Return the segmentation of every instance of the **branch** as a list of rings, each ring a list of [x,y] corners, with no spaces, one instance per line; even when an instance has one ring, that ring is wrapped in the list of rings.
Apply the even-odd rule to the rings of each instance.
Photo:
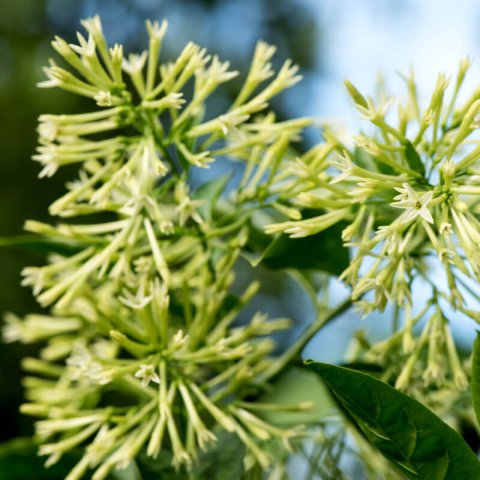
[[[289,365],[293,361],[298,357],[304,348],[315,335],[324,327],[342,313],[350,308],[352,304],[351,298],[349,298],[333,309],[329,311],[326,316],[319,316],[314,322],[309,325],[295,342],[283,355],[264,372],[261,379],[264,381],[270,381],[282,373]]]

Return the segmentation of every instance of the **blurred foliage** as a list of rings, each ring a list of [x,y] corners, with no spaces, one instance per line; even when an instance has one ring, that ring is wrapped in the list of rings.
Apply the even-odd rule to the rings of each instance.
[[[314,45],[318,44],[317,32],[310,12],[301,2],[290,0],[279,2],[272,0],[95,0],[0,0],[0,111],[0,237],[22,234],[22,225],[26,219],[47,220],[47,206],[60,195],[69,176],[68,171],[56,175],[51,179],[39,181],[37,177],[39,166],[30,160],[35,149],[37,116],[42,113],[77,112],[87,109],[87,103],[75,96],[57,90],[39,91],[34,84],[43,78],[41,69],[51,55],[49,43],[56,33],[72,41],[80,19],[98,13],[102,16],[106,33],[111,42],[122,41],[130,51],[138,49],[145,41],[144,20],[168,18],[170,22],[169,41],[162,55],[173,57],[189,39],[205,46],[225,59],[231,59],[234,67],[244,71],[257,39],[263,39],[279,47],[279,61],[289,57],[299,64],[303,72],[314,67],[315,57]],[[1,386],[0,405],[0,440],[31,433],[31,425],[16,412],[22,400],[20,361],[31,349],[14,345],[0,345],[0,382]],[[29,289],[20,287],[20,271],[24,266],[42,263],[42,253],[36,252],[4,249],[0,248],[0,313],[9,310],[19,314],[38,310]],[[274,105],[280,117],[288,116],[288,103],[282,96]]]

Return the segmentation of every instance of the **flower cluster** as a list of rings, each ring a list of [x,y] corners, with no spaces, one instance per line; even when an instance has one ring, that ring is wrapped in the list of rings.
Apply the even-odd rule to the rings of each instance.
[[[50,213],[65,220],[54,226],[29,220],[25,228],[62,247],[62,251],[53,252],[46,266],[25,268],[23,285],[31,285],[40,305],[51,310],[49,315],[28,315],[24,320],[8,314],[3,336],[9,341],[46,342],[39,359],[27,358],[23,367],[33,375],[25,378],[27,403],[22,406],[22,412],[44,418],[35,424],[41,441],[40,454],[48,455],[47,466],[56,462],[65,452],[85,444],[85,454],[67,478],[79,479],[91,468],[95,480],[105,479],[113,468],[126,468],[143,448],[151,458],[169,450],[174,468],[189,468],[201,452],[216,442],[216,428],[236,434],[246,447],[245,465],[268,468],[273,459],[259,445],[275,437],[289,447],[289,439],[298,435],[297,429],[281,429],[263,420],[255,411],[270,407],[249,401],[265,388],[268,379],[261,373],[269,370],[274,360],[271,333],[288,328],[288,319],[269,319],[260,312],[245,324],[235,324],[238,314],[259,288],[254,282],[239,296],[233,295],[234,267],[249,232],[251,212],[260,206],[288,212],[288,208],[272,198],[284,159],[292,158],[291,144],[310,120],[276,122],[273,114],[265,111],[271,98],[298,81],[297,68],[287,60],[276,75],[269,62],[276,49],[260,41],[242,89],[227,112],[206,120],[206,99],[222,84],[237,76],[227,64],[190,42],[173,63],[157,63],[167,24],[148,23],[149,51],[124,57],[121,45],[107,46],[98,16],[82,22],[89,37],[78,34],[78,46],[57,38],[51,44],[71,69],[66,69],[52,61],[41,87],[57,87],[90,98],[99,108],[92,112],[72,115],[41,115],[39,128],[40,144],[35,160],[42,165],[40,176],[52,176],[62,165],[79,164],[79,177],[68,184],[68,192],[50,206]],[[227,182],[216,179],[190,191],[189,172],[195,167],[206,168],[218,157],[226,156],[247,163],[243,180],[228,203],[219,198]]]
[[[410,303],[410,285],[414,277],[425,275],[425,258],[434,255],[441,261],[448,279],[454,305],[459,308],[465,304],[457,286],[459,274],[477,281],[479,274],[479,242],[480,228],[476,198],[480,191],[478,168],[480,153],[474,133],[478,126],[477,114],[480,108],[480,103],[474,94],[461,108],[455,108],[457,95],[468,67],[468,60],[460,64],[452,98],[447,102],[444,98],[449,81],[440,73],[428,107],[421,113],[413,76],[406,78],[409,95],[407,102],[398,106],[396,127],[389,119],[388,110],[393,101],[382,94],[377,103],[370,97],[365,98],[347,81],[347,86],[362,117],[372,123],[378,133],[372,136],[360,135],[354,138],[355,149],[348,149],[327,129],[326,143],[313,154],[304,155],[291,170],[301,185],[296,201],[299,208],[323,209],[321,216],[271,225],[267,229],[270,233],[285,232],[294,237],[312,235],[338,222],[350,222],[343,231],[342,237],[346,246],[352,247],[354,254],[350,265],[342,276],[353,288],[352,296],[366,314],[375,309],[383,310],[388,301],[396,302],[400,307]],[[373,300],[361,300],[369,291],[375,294]]]
[[[382,380],[393,385],[426,405],[451,426],[459,430],[466,425],[476,426],[476,422],[468,385],[471,369],[470,361],[459,356],[449,325],[450,318],[434,299],[428,302],[416,315],[407,307],[405,314],[405,325],[397,330],[389,337],[372,344],[364,330],[357,331],[348,355],[348,360],[374,365],[380,368]],[[419,335],[413,335],[413,329],[422,320],[426,321]]]
[[[443,73],[439,75],[428,105],[422,111],[416,89],[413,74],[405,80],[408,92],[408,101],[398,104],[397,112],[390,111],[393,101],[383,90],[376,99],[365,97],[348,81],[346,86],[361,116],[373,126],[373,133],[354,136],[354,148],[347,148],[329,128],[325,129],[325,143],[297,159],[289,169],[293,176],[287,196],[300,214],[304,208],[319,211],[314,217],[271,224],[266,228],[269,233],[283,232],[293,237],[310,236],[340,222],[344,225],[342,237],[345,246],[350,248],[353,255],[350,264],[340,277],[352,287],[352,297],[361,312],[366,315],[376,310],[383,311],[390,302],[402,309],[411,309],[413,284],[416,280],[425,282],[437,300],[446,302],[475,320],[479,320],[478,312],[468,308],[468,297],[472,294],[471,283],[480,279],[480,224],[477,198],[480,192],[480,149],[476,135],[480,102],[476,91],[464,104],[458,106],[458,94],[469,66],[468,59],[460,63],[451,97],[446,96],[449,81]],[[428,274],[436,258],[444,273],[446,292],[441,282]],[[411,327],[406,319],[406,334],[410,335]]]

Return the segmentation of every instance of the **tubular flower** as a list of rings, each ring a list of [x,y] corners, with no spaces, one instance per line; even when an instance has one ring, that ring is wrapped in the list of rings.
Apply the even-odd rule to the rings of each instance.
[[[79,45],[71,45],[57,37],[51,44],[71,69],[58,66],[53,60],[45,70],[48,79],[40,87],[56,87],[90,98],[95,111],[72,115],[41,115],[38,151],[34,158],[43,166],[39,176],[49,176],[65,165],[78,164],[79,177],[68,184],[68,192],[50,206],[50,213],[63,219],[57,226],[29,221],[25,228],[60,246],[46,266],[25,268],[23,285],[31,285],[40,305],[51,310],[49,315],[29,315],[23,320],[9,314],[4,332],[6,341],[47,342],[38,359],[26,358],[23,367],[33,375],[25,379],[27,401],[21,411],[42,418],[35,424],[41,443],[40,454],[48,456],[49,466],[71,449],[82,446],[84,455],[66,479],[79,479],[93,468],[93,480],[105,479],[113,468],[126,468],[143,449],[151,458],[165,452],[174,468],[192,468],[202,451],[214,446],[221,429],[237,436],[246,447],[246,465],[268,468],[274,459],[261,446],[272,438],[286,442],[299,434],[297,430],[281,429],[262,420],[244,399],[262,391],[269,379],[259,375],[275,362],[273,341],[267,336],[290,327],[288,319],[271,319],[260,313],[244,324],[235,323],[239,313],[259,288],[254,282],[239,296],[233,295],[234,267],[248,238],[251,212],[273,197],[284,159],[292,156],[290,145],[310,121],[300,120],[278,123],[267,109],[270,98],[298,82],[297,68],[287,61],[275,76],[270,61],[275,49],[260,42],[241,92],[226,113],[205,120],[206,101],[219,86],[238,75],[227,64],[190,42],[173,63],[157,63],[167,23],[146,23],[150,37],[148,51],[123,57],[122,46],[107,47],[98,16],[84,21],[87,37],[78,34]],[[220,198],[227,181],[217,179],[192,190],[188,180],[191,168],[206,168],[221,155],[248,163],[240,190],[232,192],[230,204]],[[74,219],[81,216],[86,220],[76,223]]]
[[[480,314],[467,303],[480,298],[473,287],[480,279],[480,211],[477,204],[480,191],[480,148],[477,134],[480,105],[477,91],[462,105],[456,100],[470,62],[461,61],[453,91],[448,99],[448,81],[444,74],[439,75],[428,105],[422,111],[412,75],[406,79],[408,95],[406,102],[399,102],[397,114],[391,112],[392,100],[382,91],[377,99],[365,97],[348,81],[345,85],[362,117],[370,123],[370,132],[353,137],[353,148],[345,146],[327,126],[324,131],[325,141],[291,163],[280,196],[300,217],[266,225],[266,233],[284,233],[296,238],[314,235],[337,224],[341,224],[343,245],[350,249],[351,261],[340,276],[351,288],[351,297],[361,314],[368,315],[394,305],[393,335],[372,347],[363,339],[363,350],[353,360],[379,361],[385,369],[384,379],[407,391],[445,415],[445,410],[440,407],[442,393],[449,392],[449,406],[456,405],[465,413],[463,391],[469,380],[456,349],[447,319],[442,310],[444,304],[480,323]],[[420,310],[411,294],[419,284],[424,295]],[[413,330],[424,322],[425,326],[419,337]],[[434,265],[444,278],[430,270]],[[465,414],[473,419],[471,410]],[[403,365],[398,369],[392,365]]]
[[[462,60],[452,95],[447,101],[448,78],[440,74],[429,102],[422,114],[413,77],[405,78],[409,93],[407,101],[399,104],[396,123],[394,113],[389,111],[393,102],[383,92],[377,100],[362,95],[350,82],[346,82],[347,88],[363,118],[373,124],[373,134],[354,137],[355,147],[349,149],[326,127],[324,144],[316,147],[291,163],[288,187],[283,194],[298,213],[313,209],[318,215],[271,224],[266,227],[267,233],[285,232],[293,237],[313,235],[339,222],[346,223],[342,236],[345,246],[350,248],[353,256],[349,266],[341,276],[352,288],[352,296],[364,314],[383,309],[390,300],[403,308],[411,304],[411,286],[414,279],[426,280],[435,292],[440,286],[426,276],[428,257],[438,257],[449,286],[455,308],[466,310],[464,282],[468,279],[480,279],[480,226],[477,197],[480,192],[479,170],[480,149],[476,135],[480,102],[475,95],[458,107],[457,96],[469,64]]]

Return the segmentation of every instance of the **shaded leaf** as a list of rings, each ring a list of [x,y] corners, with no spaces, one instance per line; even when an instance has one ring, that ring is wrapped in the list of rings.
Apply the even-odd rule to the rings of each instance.
[[[343,222],[326,229],[314,235],[303,238],[291,238],[286,235],[280,235],[271,242],[257,262],[271,269],[307,269],[324,271],[338,276],[344,269],[348,267],[349,261],[348,251],[343,245],[341,239],[341,233],[345,226]]]
[[[243,443],[236,434],[231,433],[224,430],[215,431],[217,438],[217,443],[210,449],[199,456],[197,467],[194,472],[194,478],[201,480],[240,480],[244,473],[243,462],[245,451],[245,447]]]
[[[173,456],[171,452],[165,449],[161,450],[158,457],[155,459],[146,455],[144,450],[137,457],[136,462],[141,475],[141,480],[189,480],[193,478],[196,480],[241,480],[243,473],[243,460],[245,452],[245,447],[236,434],[229,433],[224,430],[216,427],[214,431],[218,441],[205,451],[200,453],[198,457],[193,463],[191,472],[177,471],[172,466]]]
[[[403,144],[405,148],[405,157],[407,161],[409,167],[413,170],[422,174],[422,176],[425,176],[425,166],[415,148],[410,141],[406,140]]]
[[[337,366],[307,361],[306,365],[320,376],[332,392],[334,396],[369,441],[409,479],[441,480],[480,479],[480,462],[462,438],[452,429],[423,405],[381,381],[367,374]]]
[[[136,456],[136,465],[141,475],[141,480],[187,480],[190,478],[188,473],[180,472],[176,472],[172,466],[173,456],[169,450],[162,448],[157,458],[152,458],[146,454],[145,450],[143,450]]]
[[[71,255],[80,251],[82,247],[80,244],[73,242],[62,242],[35,235],[20,235],[4,238],[0,238],[0,247],[38,253],[56,253],[64,255]]]
[[[392,167],[382,162],[380,162],[372,155],[361,148],[357,147],[353,150],[352,156],[354,163],[368,170],[377,171],[384,174],[392,175],[396,175],[397,173]]]
[[[378,166],[377,163],[372,155],[364,150],[356,146],[353,150],[352,154],[352,158],[355,164],[360,166],[368,170],[377,170]],[[392,169],[385,165],[385,167]]]
[[[480,425],[480,332],[477,332],[477,335],[473,345],[472,370],[471,387],[472,391],[472,395],[474,410],[476,415],[477,421]]]
[[[197,208],[202,217],[207,220],[211,220],[215,204],[218,199],[232,177],[233,173],[230,172],[203,184],[193,193],[193,198],[197,200],[205,200],[205,203]]]
[[[118,469],[114,469],[108,476],[108,480],[144,480],[141,475],[139,471],[138,467],[135,461],[132,461],[127,468]]]
[[[56,480],[65,478],[79,459],[75,454],[71,453],[65,454],[59,462],[48,468],[43,467],[47,457],[39,457],[37,454],[37,445],[33,439],[22,437],[0,444],[0,480]]]
[[[316,374],[301,368],[295,367],[286,371],[273,383],[272,389],[258,400],[259,403],[270,403],[278,405],[289,405],[298,404],[304,402],[312,402],[313,408],[301,412],[295,411],[290,412],[286,411],[273,411],[257,412],[258,415],[265,420],[276,425],[282,424],[286,425],[316,423],[324,417],[330,415],[335,407],[327,390]]]

